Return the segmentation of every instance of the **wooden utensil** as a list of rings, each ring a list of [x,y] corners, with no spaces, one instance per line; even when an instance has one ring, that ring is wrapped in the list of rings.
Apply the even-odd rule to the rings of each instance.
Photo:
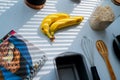
[[[100,53],[104,60],[106,64],[110,74],[111,78],[111,80],[116,80],[116,77],[114,73],[111,65],[108,58],[108,51],[107,47],[103,41],[101,40],[97,40],[96,45],[96,47],[99,53]]]

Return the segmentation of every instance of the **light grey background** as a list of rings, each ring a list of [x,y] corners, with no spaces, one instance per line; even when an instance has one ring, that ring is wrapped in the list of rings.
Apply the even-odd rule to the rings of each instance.
[[[98,5],[110,5],[112,8],[116,16],[118,16],[120,13],[120,7],[115,5],[110,1],[112,0],[108,0],[101,2],[97,0],[82,0],[79,2],[80,1],[70,0],[47,0],[43,9],[39,10],[36,10],[32,9],[25,5],[24,0],[0,0],[0,39],[12,29],[17,30],[15,31],[22,35],[27,39],[46,53],[49,59],[45,65],[37,75],[34,79],[35,80],[56,80],[56,75],[54,69],[53,61],[54,57],[63,52],[70,51],[72,51],[80,53],[84,55],[83,51],[82,51],[80,43],[82,36],[86,35],[87,36],[93,39],[94,41],[95,42],[100,39],[104,41],[107,45],[109,52],[109,59],[114,71],[117,78],[117,80],[120,80],[120,75],[119,77],[120,71],[120,62],[119,62],[114,54],[113,50],[112,45],[113,38],[112,33],[116,34],[114,35],[119,35],[120,33],[120,17],[118,18],[104,31],[99,32],[95,31],[92,30],[89,25],[88,20],[91,14]],[[49,14],[53,13],[57,13],[55,12],[63,12],[68,13],[71,15],[79,15],[84,16],[84,20],[83,21],[80,25],[71,27],[69,28],[58,31],[55,35],[56,38],[54,42],[52,44],[49,40],[45,35],[40,32],[39,27],[43,18]],[[104,61],[95,48],[94,50],[95,58],[94,56],[95,60],[94,61],[101,79],[102,80],[110,80],[110,76],[109,75],[108,70]],[[88,67],[90,67],[88,61]]]

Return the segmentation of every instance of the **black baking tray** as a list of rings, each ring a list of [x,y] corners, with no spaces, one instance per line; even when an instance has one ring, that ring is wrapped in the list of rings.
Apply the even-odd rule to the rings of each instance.
[[[118,46],[114,38],[113,43],[113,49],[116,56],[119,61],[120,61],[120,48],[119,50]],[[116,37],[120,44],[120,35],[117,35]]]
[[[54,63],[57,77],[57,80],[91,80],[91,78],[87,67],[86,62],[83,56],[84,55],[78,54],[80,53],[70,52],[67,52],[63,53],[55,58],[54,61],[55,65]]]

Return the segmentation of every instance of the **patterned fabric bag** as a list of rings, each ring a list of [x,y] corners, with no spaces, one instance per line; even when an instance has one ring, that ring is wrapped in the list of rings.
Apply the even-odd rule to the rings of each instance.
[[[18,34],[13,30],[11,30],[7,35],[0,40],[0,80],[32,80],[32,79],[44,64],[47,60],[46,54],[32,44],[30,43],[26,40],[19,34]]]

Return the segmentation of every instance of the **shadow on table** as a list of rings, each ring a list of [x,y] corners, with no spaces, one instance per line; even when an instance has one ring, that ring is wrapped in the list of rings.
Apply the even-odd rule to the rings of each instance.
[[[33,10],[33,12],[32,13],[31,9],[26,10],[26,12],[31,11],[31,13],[27,13],[31,15],[31,16],[27,16],[31,19],[27,21],[27,18],[26,20],[27,22],[23,25],[22,25],[23,27],[19,29],[19,33],[23,35],[27,40],[32,43],[46,53],[47,53],[48,58],[50,58],[42,68],[39,72],[35,78],[35,80],[39,80],[36,78],[40,78],[42,80],[48,80],[46,79],[56,80],[55,75],[56,77],[56,75],[54,71],[53,60],[55,56],[63,52],[67,51],[70,46],[72,46],[74,40],[77,39],[78,33],[82,31],[83,26],[85,23],[91,12],[91,10],[96,4],[96,2],[87,2],[83,1],[81,5],[76,6],[76,3],[65,0],[66,1],[62,2],[60,0],[56,1],[54,1],[48,0],[46,3],[44,8],[38,12]],[[74,27],[68,28],[70,29],[65,29],[55,34],[56,39],[55,40],[51,46],[49,39],[43,34],[42,33],[39,28],[41,23],[45,16],[52,13],[56,13],[57,12],[63,12],[72,13],[74,15],[81,15],[85,16],[85,20],[79,25]],[[92,6],[90,6],[91,3],[95,4]],[[64,2],[67,2],[68,2],[68,4],[65,4]],[[67,6],[64,8],[66,9],[61,9],[65,7],[63,5]],[[69,4],[69,3],[75,3],[73,4]],[[70,8],[70,10],[66,10],[69,8]],[[86,5],[88,5],[87,9],[86,6]],[[62,8],[60,7],[61,5],[62,7]],[[35,16],[32,16],[33,14]],[[57,11],[56,9],[57,7]],[[74,12],[73,10],[74,8]]]
[[[39,80],[48,80],[46,79],[53,80],[57,80],[56,76],[55,71],[53,68],[49,73],[50,74],[42,75],[41,76]]]
[[[54,63],[54,59],[50,57],[53,57],[53,55],[49,55],[51,54],[47,55],[48,59],[44,66],[43,66],[37,74],[33,79],[34,80],[56,80],[56,75]]]
[[[0,24],[2,29],[1,28],[0,34],[1,34],[5,35],[2,33],[8,33],[8,31],[10,31],[12,29],[17,30],[23,26],[31,17],[34,17],[32,16],[38,12],[37,10],[34,10],[30,8],[25,5],[24,0],[18,0],[20,1],[16,0],[11,0],[13,1],[7,1],[9,2],[5,1],[1,2],[3,1],[0,2],[4,4],[2,5],[1,3],[0,6],[0,11],[2,11],[0,14]],[[3,28],[5,30],[2,30]]]
[[[80,0],[67,0],[61,1],[63,0],[58,0],[56,6],[57,11],[60,12],[71,13],[74,9],[76,6],[76,5],[80,3]]]
[[[82,29],[85,22],[85,21],[78,26],[74,28],[73,27],[65,30],[65,31],[58,32],[56,35],[55,33],[56,39],[55,41],[51,46],[48,42],[47,36],[46,38],[39,30],[40,23],[45,16],[51,13],[60,12],[64,12],[71,13],[71,12],[75,15],[83,15],[84,13],[85,19],[92,12],[88,11],[93,8],[95,5],[92,6],[91,7],[89,1],[88,4],[85,1],[82,3],[83,4],[76,7],[76,5],[77,3],[66,0],[63,2],[60,0],[57,1],[59,2],[49,0],[47,1],[45,6],[42,10],[38,11],[32,9],[26,6],[23,1],[19,0],[15,5],[10,8],[0,16],[1,17],[0,21],[0,25],[5,28],[2,30],[1,28],[1,33],[4,31],[4,33],[6,28],[6,34],[9,30],[13,29],[18,30],[18,33],[22,34],[24,37],[32,43],[33,43],[43,51],[47,53],[48,58],[50,58],[50,60],[48,60],[36,77],[37,78],[39,78],[39,76],[41,80],[46,80],[47,78],[51,78],[51,80],[56,80],[55,75],[56,75],[54,71],[53,58],[58,54],[67,50],[71,46],[73,42],[76,38],[79,32],[81,32],[81,28]],[[86,6],[86,5],[88,5],[87,9]],[[92,2],[95,3],[97,2]],[[74,12],[73,10],[74,8]],[[35,79],[37,80],[39,79]],[[55,4],[56,3],[58,4]],[[74,4],[71,4],[72,3]],[[84,11],[81,11],[82,10]]]

